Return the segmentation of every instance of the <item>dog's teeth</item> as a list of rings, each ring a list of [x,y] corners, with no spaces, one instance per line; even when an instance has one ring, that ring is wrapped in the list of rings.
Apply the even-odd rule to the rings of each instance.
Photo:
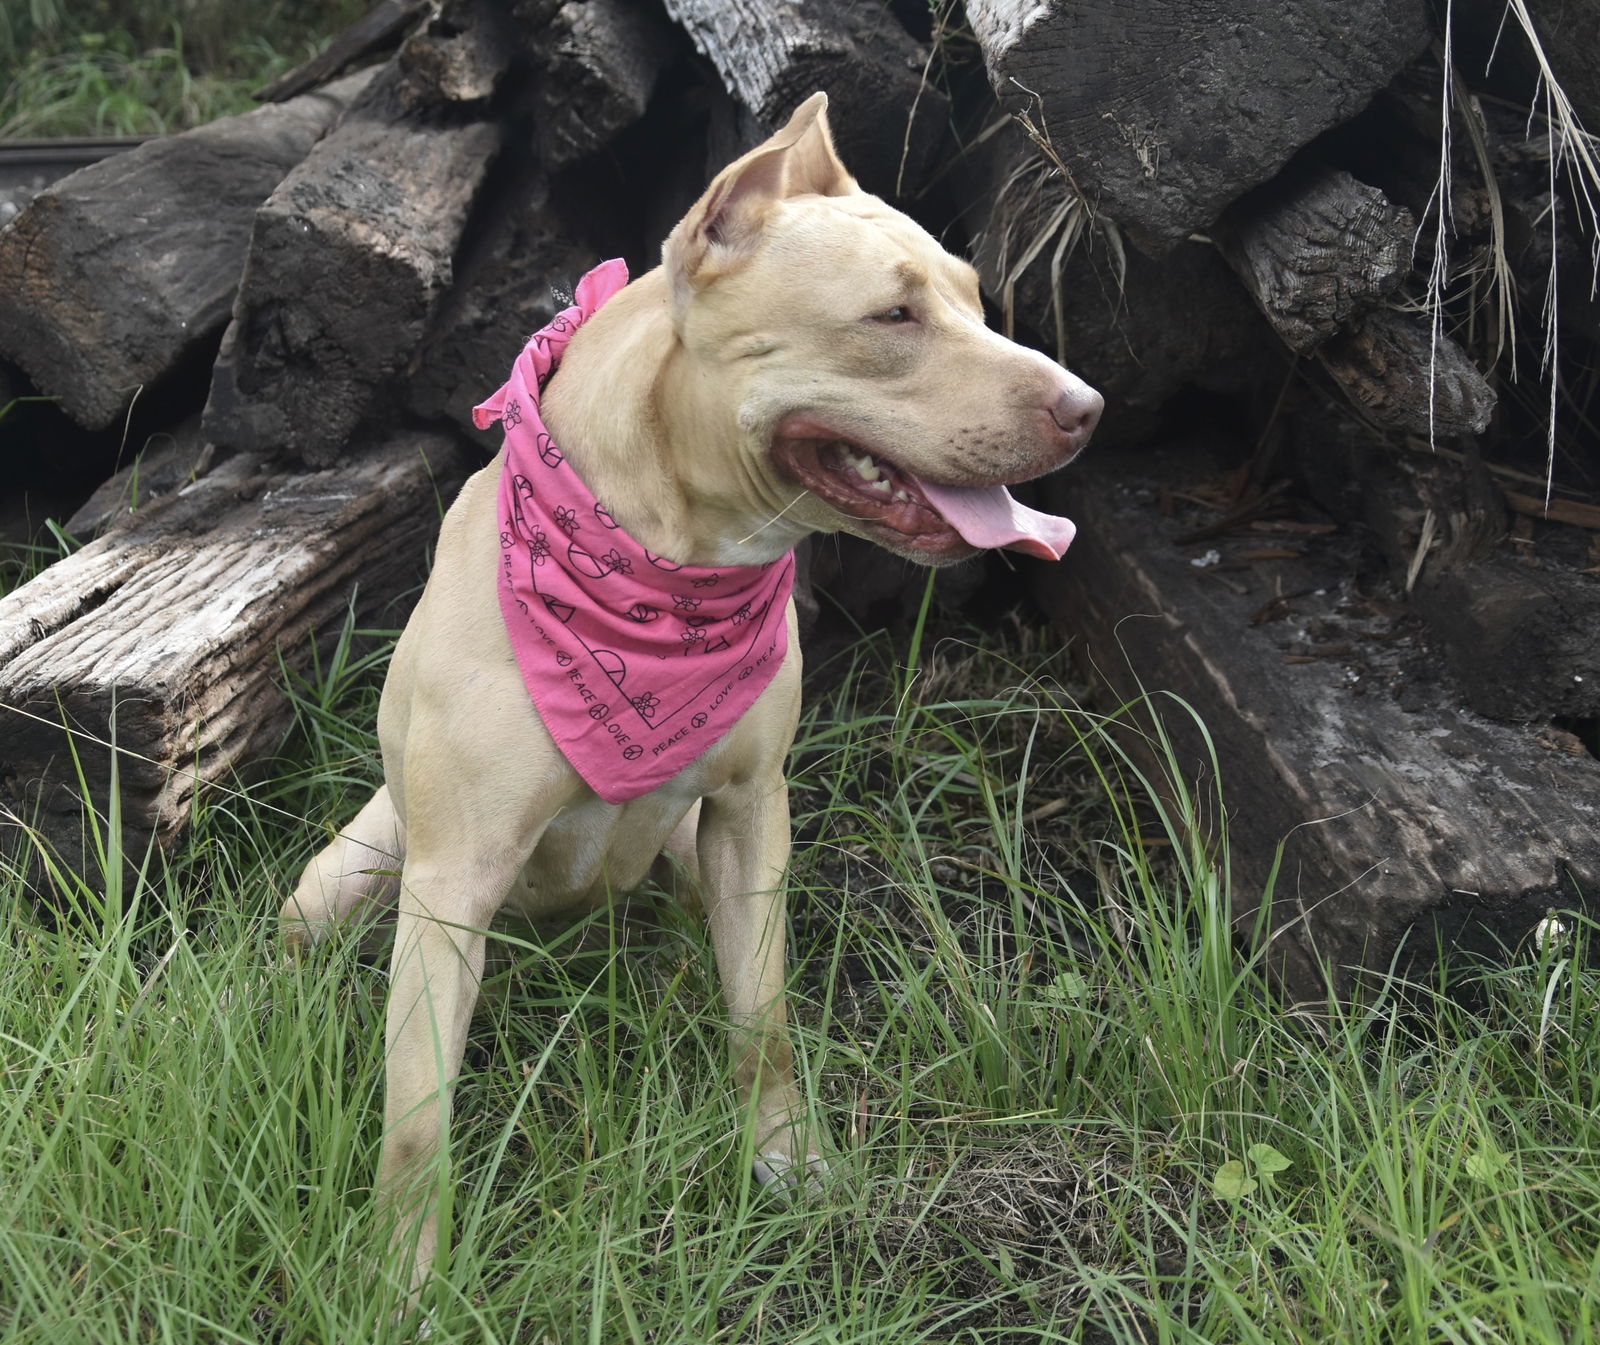
[[[906,490],[896,488],[893,493],[893,498],[897,501],[912,502],[913,498]]]
[[[846,449],[842,455],[861,479],[868,482],[875,482],[879,480],[882,474],[877,462],[868,454],[857,454]]]

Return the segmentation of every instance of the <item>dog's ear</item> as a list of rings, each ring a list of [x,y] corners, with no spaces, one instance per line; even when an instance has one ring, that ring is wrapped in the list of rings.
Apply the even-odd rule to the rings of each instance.
[[[827,116],[828,99],[826,93],[819,92],[812,95],[796,109],[786,126],[766,143],[785,141],[788,146],[785,176],[785,195],[817,194],[827,196],[843,196],[860,190],[836,153]]]
[[[663,245],[663,260],[672,288],[675,314],[681,314],[693,293],[752,255],[758,249],[767,215],[775,201],[804,194],[843,195],[860,190],[835,153],[826,117],[827,95],[819,91],[800,104],[784,128],[720,172],[697,203],[676,226]]]

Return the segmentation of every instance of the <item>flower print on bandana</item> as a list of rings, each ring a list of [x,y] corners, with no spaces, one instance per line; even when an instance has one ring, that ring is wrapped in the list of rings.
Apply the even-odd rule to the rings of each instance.
[[[473,411],[480,429],[499,421],[505,431],[505,458],[499,493],[501,552],[499,589],[502,613],[531,699],[565,756],[601,798],[616,804],[644,795],[678,773],[727,733],[771,681],[787,653],[787,607],[795,573],[792,552],[764,566],[707,568],[683,565],[649,552],[620,527],[572,468],[541,420],[539,394],[577,328],[628,282],[624,264],[605,261],[579,281],[575,303],[529,340],[503,388]]]

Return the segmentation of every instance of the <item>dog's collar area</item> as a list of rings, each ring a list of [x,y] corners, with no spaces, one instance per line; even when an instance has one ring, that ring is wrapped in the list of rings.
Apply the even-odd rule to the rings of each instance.
[[[742,717],[777,673],[787,653],[787,607],[795,575],[792,552],[764,565],[691,566],[654,554],[626,532],[590,490],[546,428],[539,409],[543,384],[560,361],[575,331],[627,282],[622,262],[607,262],[579,281],[575,303],[529,340],[502,389],[474,411],[480,427],[498,421],[505,428],[505,458],[499,486],[500,606],[520,670],[540,716],[569,762],[603,800],[619,804],[651,792],[705,753]]]

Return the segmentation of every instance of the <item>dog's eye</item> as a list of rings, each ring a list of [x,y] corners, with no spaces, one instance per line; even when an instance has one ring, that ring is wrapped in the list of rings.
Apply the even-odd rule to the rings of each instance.
[[[888,324],[902,324],[914,320],[908,307],[901,305],[897,305],[875,316],[876,321]]]

